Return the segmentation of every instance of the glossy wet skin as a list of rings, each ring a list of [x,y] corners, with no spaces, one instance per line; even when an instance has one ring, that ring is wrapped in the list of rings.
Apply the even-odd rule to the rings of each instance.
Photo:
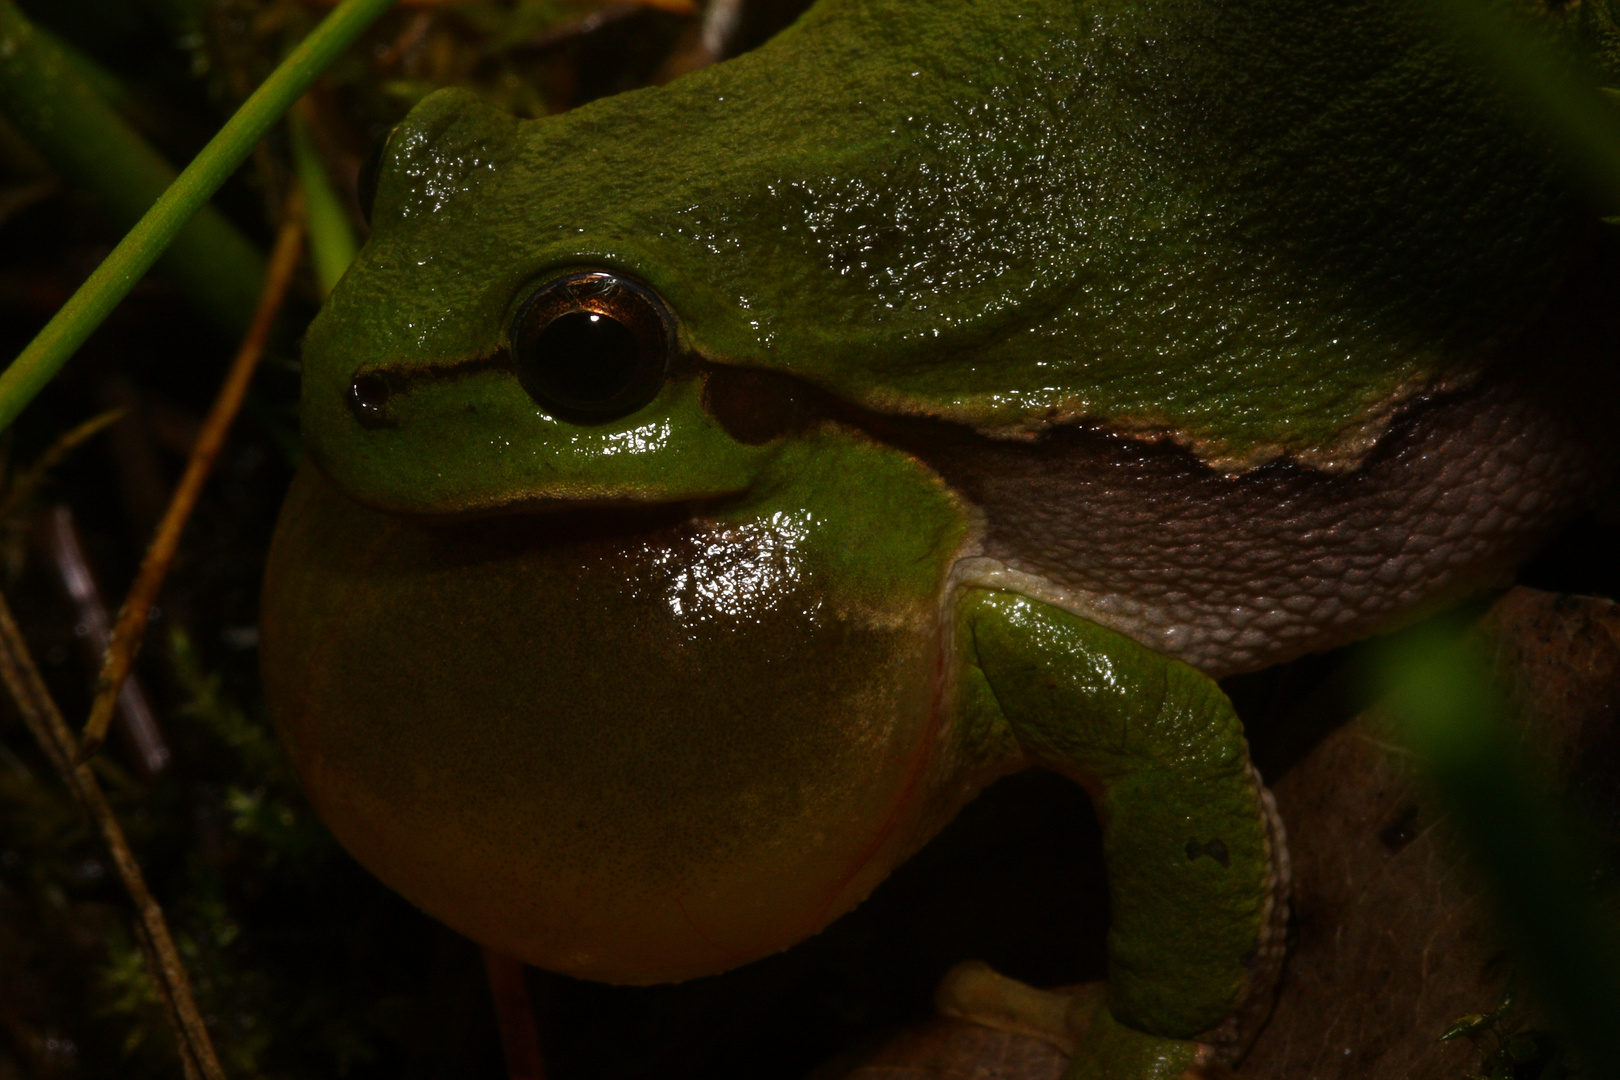
[[[497,362],[512,315],[533,288],[571,268],[615,269],[650,285],[678,316],[683,346],[707,362],[785,371],[866,408],[960,419],[988,432],[1033,431],[1064,417],[1094,419],[1117,431],[1164,432],[1223,466],[1291,455],[1313,463],[1353,464],[1403,401],[1437,383],[1467,381],[1497,343],[1521,330],[1557,279],[1577,219],[1545,156],[1498,115],[1491,93],[1389,3],[1116,3],[946,5],[830,2],[761,51],[662,89],[627,95],[538,123],[521,123],[455,91],[426,100],[392,138],[375,199],[376,233],[312,332],[304,406],[306,434],[318,462],[348,490],[379,506],[434,513],[540,495],[572,475],[631,490],[654,482],[655,454],[621,472],[596,449],[665,415],[665,402],[613,426],[556,427],[512,379],[469,366]],[[357,428],[346,403],[353,376],[380,370],[408,379],[456,369],[466,376],[418,383],[393,406],[416,420],[388,430]],[[692,452],[710,472],[687,487],[729,488],[737,451],[706,441]],[[703,439],[697,417],[686,418],[674,437]]]
[[[950,633],[958,589],[991,584],[1176,653],[1172,632],[1208,612],[1204,671],[1253,666],[1377,628],[1499,572],[1600,477],[1554,409],[1525,410],[1509,392],[1502,438],[1533,447],[1522,487],[1493,486],[1457,513],[1489,535],[1418,588],[1376,590],[1360,623],[1297,614],[1324,537],[1356,544],[1335,521],[1284,547],[1242,539],[1235,520],[1301,523],[1299,485],[1268,486],[1261,464],[1363,481],[1366,511],[1412,498],[1398,469],[1371,492],[1376,442],[1426,394],[1455,404],[1459,429],[1504,392],[1487,372],[1497,343],[1526,327],[1580,246],[1578,216],[1548,162],[1394,5],[822,2],[798,27],[755,55],[671,85],[537,122],[519,122],[454,91],[424,100],[389,141],[370,241],[307,337],[303,423],[311,460],[280,527],[266,587],[264,662],[272,709],[313,800],[340,839],[383,879],[456,928],[536,964],[593,978],[648,983],[719,971],[792,944],[852,905],[987,781],[1032,759],[960,700],[964,645]],[[556,402],[527,375],[518,326],[538,290],[581,273],[614,274],[670,321],[674,344],[661,380],[596,416]],[[1234,610],[1304,628],[1233,662]],[[1258,569],[1235,578],[1205,572],[1235,535]],[[1338,555],[1334,589],[1365,569]],[[1186,544],[1160,526],[1192,521]]]
[[[962,536],[960,506],[909,459],[832,429],[793,450],[786,491],[694,520],[678,511],[515,517],[438,526],[386,517],[341,498],[313,473],[302,477],[284,513],[267,585],[265,666],[288,748],[321,815],[371,869],[432,913],[479,940],[552,969],[617,982],[668,981],[722,970],[793,944],[857,902],[962,798],[941,792],[943,755],[954,754],[937,594]],[[865,476],[871,516],[836,506],[838,473]],[[880,514],[899,512],[915,527],[896,534]]]

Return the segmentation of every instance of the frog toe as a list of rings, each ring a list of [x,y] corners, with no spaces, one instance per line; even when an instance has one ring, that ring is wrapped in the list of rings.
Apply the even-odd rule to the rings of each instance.
[[[1063,1080],[1210,1080],[1231,1074],[1217,1059],[1212,1045],[1191,1040],[1158,1036],[1138,1031],[1118,1021],[1105,1006],[1095,1010],[1063,1075]]]
[[[1102,1006],[1105,986],[1101,982],[1044,991],[998,973],[981,961],[966,961],[953,966],[942,979],[934,999],[939,1013],[983,1026],[1038,1038],[1072,1056],[1094,1013]]]
[[[1071,1057],[1062,1080],[1222,1080],[1233,1075],[1213,1044],[1147,1034],[1119,1022],[1106,1007],[1106,986],[1102,982],[1050,990],[1039,989],[999,974],[980,961],[969,961],[954,966],[941,981],[935,1003],[942,1014],[1000,1030],[1018,1033],[1053,1044]]]

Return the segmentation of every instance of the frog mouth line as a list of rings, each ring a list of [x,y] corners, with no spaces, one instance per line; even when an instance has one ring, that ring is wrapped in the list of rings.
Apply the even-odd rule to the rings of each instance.
[[[669,379],[702,378],[701,407],[737,442],[755,447],[834,423],[917,458],[939,474],[944,482],[975,503],[986,495],[983,478],[964,463],[1011,455],[1032,468],[1042,459],[1067,459],[1077,455],[1089,462],[1139,468],[1152,459],[1180,473],[1185,484],[1222,475],[1231,483],[1250,473],[1234,475],[1219,470],[1170,438],[1146,438],[1111,429],[1099,420],[1076,420],[1057,425],[1037,438],[1012,440],[991,436],[963,423],[939,417],[885,413],[856,405],[817,385],[787,373],[717,362],[687,351],[673,367]],[[376,509],[426,522],[449,522],[509,517],[610,518],[632,533],[646,524],[715,513],[746,494],[741,490],[706,493],[698,497],[642,499],[584,492],[545,498],[521,496],[495,504],[413,513],[394,506],[376,505]],[[494,371],[518,379],[510,350],[503,344],[478,357],[405,370],[363,369],[355,376],[348,402],[360,423],[370,429],[396,426],[387,404],[410,391]],[[1468,391],[1452,390],[1409,399],[1376,443],[1396,445],[1416,417]],[[1298,461],[1278,460],[1254,470],[1273,478],[1300,474],[1328,477],[1343,475]],[[378,401],[364,402],[359,391],[370,378],[383,388]]]
[[[404,371],[382,367],[360,368],[352,377],[346,399],[351,412],[362,426],[368,428],[391,427],[396,423],[388,407],[393,400],[422,386],[451,381],[490,371],[502,371],[517,375],[509,347],[503,344],[486,354],[445,364],[426,365]]]
[[[864,411],[837,400],[834,396],[795,377],[781,373],[714,362],[688,352],[676,358],[665,377],[668,382],[695,375],[704,379],[703,406],[735,440],[749,446],[761,445],[787,434],[802,432],[824,418],[836,418],[862,429],[871,425],[851,418]],[[416,367],[404,371],[382,367],[362,368],[352,378],[345,401],[360,426],[371,429],[394,427],[398,423],[390,408],[391,403],[422,387],[451,382],[489,372],[500,372],[520,381],[510,346],[503,344],[480,356],[449,363]]]

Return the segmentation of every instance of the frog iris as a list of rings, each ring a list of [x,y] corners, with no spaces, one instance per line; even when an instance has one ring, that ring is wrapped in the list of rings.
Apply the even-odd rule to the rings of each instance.
[[[603,422],[633,413],[657,396],[675,349],[675,322],[666,305],[650,289],[624,277],[601,271],[570,273],[541,285],[524,300],[510,328],[509,339],[515,373],[526,391],[550,414],[561,419],[584,423]]]

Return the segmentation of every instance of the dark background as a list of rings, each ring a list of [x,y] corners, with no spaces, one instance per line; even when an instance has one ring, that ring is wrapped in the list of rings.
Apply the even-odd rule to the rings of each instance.
[[[491,1008],[476,947],[413,910],[354,865],[311,817],[267,732],[255,663],[257,591],[270,531],[296,459],[297,334],[317,303],[304,279],[190,527],[138,667],[175,758],[164,775],[145,779],[116,745],[104,778],[196,978],[198,994],[232,1077],[504,1077]],[[1051,775],[1031,773],[998,782],[855,912],[792,951],[722,976],[664,988],[615,988],[530,972],[548,1063],[556,1080],[800,1077],[824,1061],[930,1012],[934,983],[953,962],[974,957],[1042,986],[1101,978],[1107,910],[1096,822],[1081,791]],[[70,723],[83,722],[94,672],[81,643],[83,616],[67,601],[35,522],[48,505],[67,504],[112,606],[130,581],[231,353],[158,278],[144,282],[5,436],[3,472],[10,478],[75,424],[117,405],[127,418],[67,458],[44,493],[0,520],[0,574],[23,628]],[[127,902],[84,825],[7,702],[0,705],[0,1078],[177,1075],[165,1028],[126,928]],[[691,51],[695,20],[639,7],[559,1],[396,10],[317,89],[323,154],[350,198],[357,166],[373,141],[429,88],[453,82],[471,85],[520,113],[554,111],[666,77]],[[21,6],[122,79],[136,104],[131,118],[172,161],[185,162],[319,11],[292,0],[35,0]],[[119,235],[103,222],[93,193],[64,187],[15,135],[0,127],[0,351],[14,356],[102,258]],[[1363,701],[1353,649],[1230,681],[1263,774],[1274,781]],[[1616,595],[1614,532],[1591,518],[1572,525],[1520,574],[1523,582],[1555,591]],[[267,249],[289,165],[284,138],[277,133],[215,200],[243,231]],[[763,42],[807,5],[799,0],[748,0],[732,52]],[[1308,704],[1311,723],[1282,722]],[[378,55],[393,47],[399,55],[380,73]],[[528,36],[507,42],[522,17]]]

